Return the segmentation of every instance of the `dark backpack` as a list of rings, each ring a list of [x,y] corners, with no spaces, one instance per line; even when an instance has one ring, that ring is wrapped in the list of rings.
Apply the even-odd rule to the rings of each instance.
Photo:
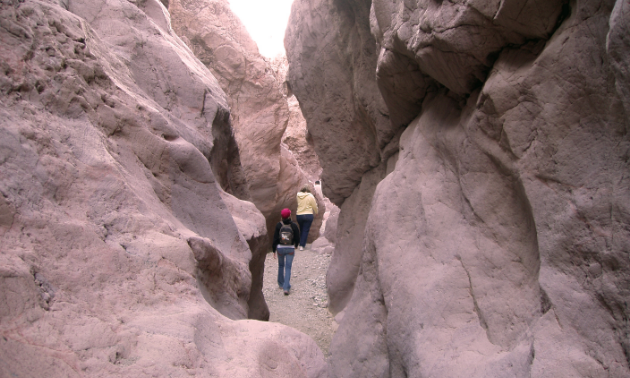
[[[291,224],[285,224],[283,222],[279,232],[280,239],[279,243],[283,245],[293,245],[294,236],[293,229]]]

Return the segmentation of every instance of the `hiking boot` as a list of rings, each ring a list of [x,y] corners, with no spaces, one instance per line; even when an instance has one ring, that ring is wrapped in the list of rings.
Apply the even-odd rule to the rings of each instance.
[[[303,251],[304,249],[303,245],[302,247],[301,245],[299,248],[300,251]]]
[[[284,291],[284,295],[287,296],[289,295],[289,292],[288,291]]]

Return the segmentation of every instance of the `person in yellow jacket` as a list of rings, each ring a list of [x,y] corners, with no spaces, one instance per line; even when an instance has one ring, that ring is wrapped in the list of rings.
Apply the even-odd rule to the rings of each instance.
[[[300,237],[299,250],[303,250],[306,245],[307,240],[310,228],[316,214],[318,213],[318,208],[316,200],[311,191],[309,185],[305,185],[297,194],[297,203],[298,203],[296,215],[297,220],[300,230]]]

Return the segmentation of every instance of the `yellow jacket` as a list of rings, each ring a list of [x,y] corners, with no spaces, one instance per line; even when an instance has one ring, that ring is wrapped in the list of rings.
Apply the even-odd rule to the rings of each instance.
[[[298,192],[297,197],[297,201],[298,203],[296,215],[313,214],[318,214],[318,208],[317,203],[315,197],[311,193],[305,192]]]

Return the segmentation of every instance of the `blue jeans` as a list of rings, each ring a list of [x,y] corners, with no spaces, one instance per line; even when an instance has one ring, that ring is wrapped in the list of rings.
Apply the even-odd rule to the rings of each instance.
[[[299,246],[305,247],[307,242],[309,231],[312,223],[314,219],[314,214],[305,214],[296,216],[297,220],[300,230],[300,241]]]
[[[282,287],[284,291],[289,291],[291,287],[290,282],[291,270],[295,252],[295,248],[292,246],[277,246],[278,268],[278,285]]]

